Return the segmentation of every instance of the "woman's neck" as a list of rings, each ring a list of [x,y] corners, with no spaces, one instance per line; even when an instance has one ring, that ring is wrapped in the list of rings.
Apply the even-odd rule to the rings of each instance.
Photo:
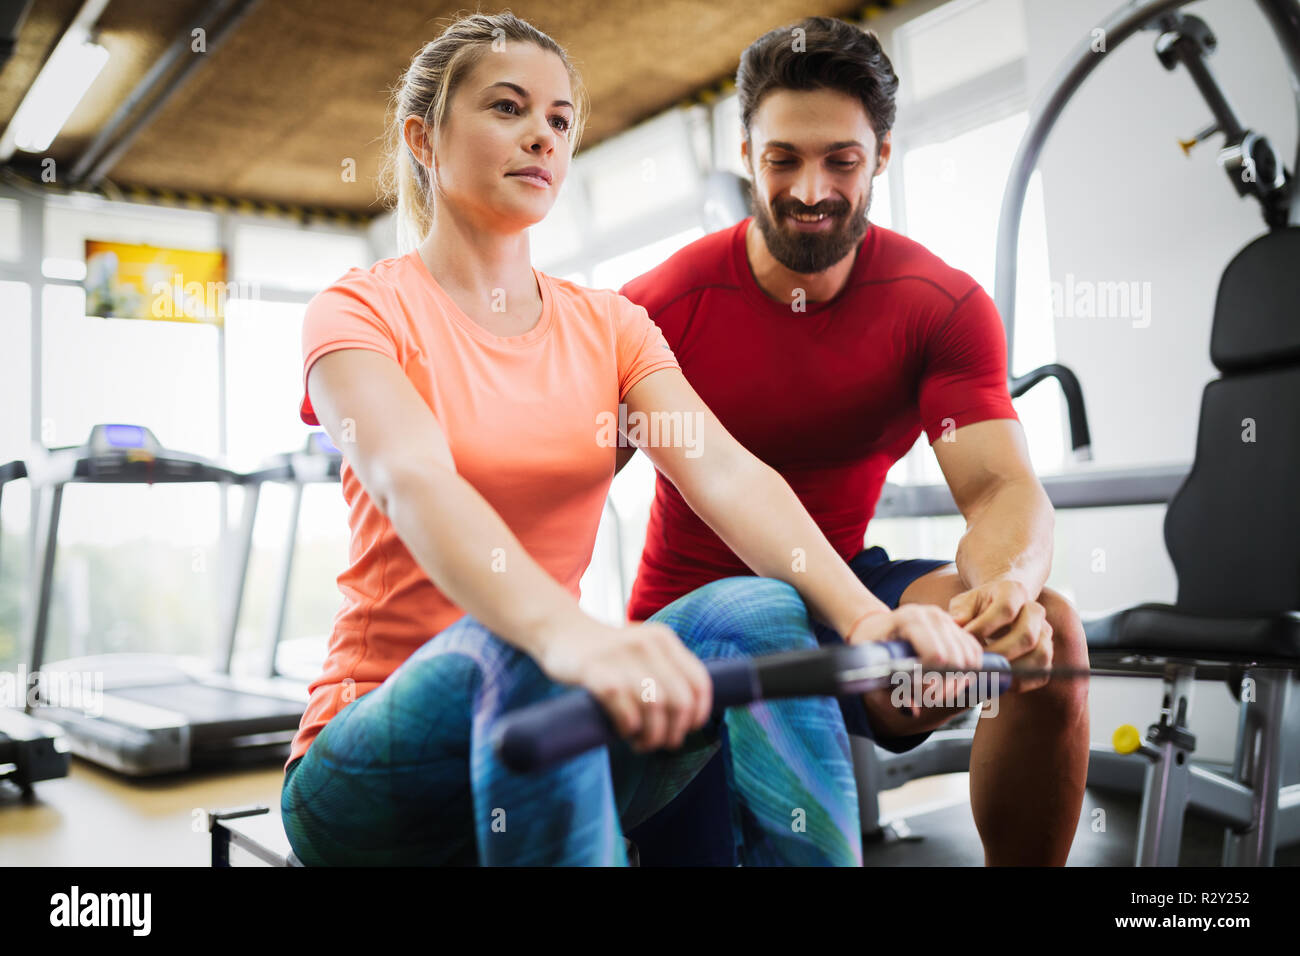
[[[494,297],[499,298],[503,291],[508,301],[523,302],[536,300],[538,295],[531,265],[529,239],[527,231],[495,231],[457,215],[454,211],[444,207],[436,216],[431,230],[419,247],[419,254],[437,282],[446,290],[489,308]]]

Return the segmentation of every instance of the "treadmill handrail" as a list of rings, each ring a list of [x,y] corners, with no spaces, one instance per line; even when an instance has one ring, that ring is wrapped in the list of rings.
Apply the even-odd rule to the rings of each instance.
[[[100,456],[83,454],[85,445],[68,448],[48,449],[34,444],[32,453],[26,460],[26,472],[34,490],[42,490],[71,483],[128,484],[216,483],[225,484],[243,484],[246,476],[196,455],[175,454],[154,456],[151,461],[138,463],[141,468],[148,464],[149,477],[93,474],[93,469]],[[178,469],[174,474],[167,474],[168,467]],[[186,471],[180,474],[182,465]]]

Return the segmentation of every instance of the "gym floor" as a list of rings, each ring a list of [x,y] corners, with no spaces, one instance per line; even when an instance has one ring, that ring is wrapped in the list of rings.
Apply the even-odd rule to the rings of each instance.
[[[68,777],[36,784],[34,803],[24,804],[16,787],[0,783],[0,828],[3,864],[21,866],[208,866],[210,851],[204,811],[262,804],[278,809],[282,774],[279,768],[257,768],[143,781],[125,778],[74,757]],[[959,805],[969,817],[967,774],[951,774],[914,781],[881,796],[882,813],[888,816]]]
[[[38,783],[35,802],[25,805],[16,788],[0,783],[0,831],[3,835],[3,864],[19,866],[208,866],[210,851],[204,811],[260,804],[278,808],[281,773],[279,768],[257,768],[142,781],[128,779],[74,758],[68,778]],[[911,838],[866,846],[865,859],[868,866],[981,866],[984,858],[968,801],[968,774],[958,773],[919,779],[881,795],[882,816],[907,822],[897,829]],[[1137,796],[1089,788],[1068,866],[1131,866],[1138,821]],[[1181,866],[1219,866],[1222,843],[1222,828],[1189,816],[1185,827]],[[1277,866],[1300,865],[1300,845],[1278,851]]]

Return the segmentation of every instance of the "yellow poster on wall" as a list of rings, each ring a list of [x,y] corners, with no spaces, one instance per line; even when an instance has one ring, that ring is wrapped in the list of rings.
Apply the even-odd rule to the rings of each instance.
[[[86,239],[85,243],[86,277],[86,315],[91,316],[223,324],[225,299],[233,292],[226,282],[226,259],[223,251],[193,251]]]

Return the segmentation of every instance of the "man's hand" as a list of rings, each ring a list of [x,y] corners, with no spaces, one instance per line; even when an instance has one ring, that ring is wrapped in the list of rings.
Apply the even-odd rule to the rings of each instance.
[[[1053,655],[1052,628],[1047,619],[1045,607],[1030,597],[1023,584],[1015,580],[996,579],[952,597],[948,609],[955,622],[982,642],[987,652],[1000,654],[1013,663],[1013,670],[1046,670],[1051,667]],[[1050,678],[1044,675],[1031,677],[1014,677],[1011,692],[1025,692],[1046,685]]]

